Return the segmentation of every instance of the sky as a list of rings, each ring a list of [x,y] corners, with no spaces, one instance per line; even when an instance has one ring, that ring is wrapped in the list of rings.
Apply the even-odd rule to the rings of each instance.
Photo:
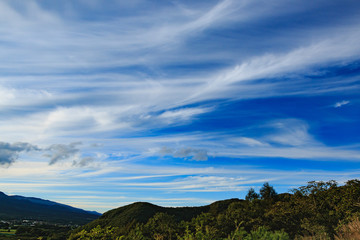
[[[244,198],[251,186],[258,192],[264,182],[269,182],[279,194],[304,185],[309,181],[337,180],[340,184],[360,176],[360,2],[356,0],[276,1],[242,0],[156,1],[134,0],[59,0],[0,0],[0,190],[9,195],[19,195],[43,198],[86,209],[102,212],[138,201],[144,201],[163,206],[198,206],[229,198]]]

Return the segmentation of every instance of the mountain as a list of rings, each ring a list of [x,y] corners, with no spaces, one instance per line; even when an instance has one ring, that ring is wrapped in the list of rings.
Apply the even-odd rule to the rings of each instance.
[[[102,227],[112,226],[123,227],[127,228],[137,223],[145,223],[152,217],[157,213],[165,213],[173,216],[177,222],[185,221],[189,221],[193,218],[203,213],[209,212],[211,213],[218,214],[226,210],[231,203],[243,201],[245,200],[236,199],[231,199],[220,201],[215,202],[209,205],[198,207],[163,207],[155,205],[150,203],[144,202],[138,202],[128,205],[111,210],[105,213],[99,218],[85,225],[78,229],[79,232],[82,228],[88,231],[94,228],[99,225]]]
[[[0,220],[32,220],[43,221],[51,223],[68,224],[80,224],[80,225],[88,223],[96,219],[101,215],[100,213],[87,211],[81,209],[58,203],[38,198],[18,196],[9,196],[0,191]]]

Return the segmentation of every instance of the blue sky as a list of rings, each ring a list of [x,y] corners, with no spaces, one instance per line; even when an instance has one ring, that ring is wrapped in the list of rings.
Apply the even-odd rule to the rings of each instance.
[[[0,0],[0,192],[44,198],[91,210],[104,211],[137,201],[145,201],[164,206],[196,206],[227,198],[244,197],[251,186],[258,190],[264,182],[269,182],[280,193],[314,180],[336,180],[340,183],[360,177],[360,3],[356,1],[247,1],[243,0],[205,1],[152,1],[88,0],[40,1]]]

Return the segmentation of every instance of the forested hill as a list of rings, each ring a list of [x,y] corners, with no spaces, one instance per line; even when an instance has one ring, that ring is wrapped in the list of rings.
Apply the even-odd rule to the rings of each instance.
[[[98,218],[101,214],[95,212],[91,212],[76,208],[66,205],[38,198],[25,197],[21,196],[9,196],[0,191],[0,220],[33,220],[42,221],[50,223],[71,224],[85,224]]]
[[[141,239],[165,239],[169,240],[190,239],[308,239],[303,237],[310,236],[314,239],[360,239],[360,180],[351,180],[339,187],[335,181],[323,182],[309,182],[307,186],[303,186],[293,190],[289,193],[277,194],[274,188],[267,183],[265,183],[258,194],[254,189],[249,189],[245,200],[235,199],[220,201],[201,207],[165,208],[148,203],[140,202],[122,207],[106,212],[98,219],[72,232],[70,239],[98,239],[95,237],[106,237],[103,239],[116,239],[120,236],[122,240]],[[359,227],[354,228],[353,224]]]
[[[134,224],[141,223],[146,223],[149,219],[153,217],[157,214],[162,213],[173,216],[176,222],[189,221],[193,218],[203,213],[209,213],[218,214],[226,210],[230,204],[238,202],[245,201],[238,199],[230,199],[228,200],[218,201],[206,206],[196,207],[163,207],[155,205],[150,203],[144,202],[138,202],[111,210],[105,213],[99,218],[81,228],[83,229],[90,230],[98,225],[102,227],[111,226],[123,226],[127,228],[131,228]]]

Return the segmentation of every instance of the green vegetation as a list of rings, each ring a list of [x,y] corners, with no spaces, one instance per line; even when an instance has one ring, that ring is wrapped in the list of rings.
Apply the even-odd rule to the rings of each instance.
[[[311,182],[305,186],[292,190],[293,193],[277,194],[273,187],[266,182],[257,194],[254,189],[250,189],[245,200],[233,199],[216,202],[210,205],[196,208],[165,208],[147,203],[137,203],[109,211],[98,219],[72,232],[68,240],[81,239],[148,240],[152,239],[159,240],[226,240],[275,239],[279,240],[292,239],[359,239],[360,233],[360,224],[357,218],[360,214],[360,180],[350,180],[343,186],[338,186],[335,181],[323,182]]]
[[[8,229],[10,228],[2,229],[0,227],[0,240],[7,239],[7,240],[12,239],[17,239],[15,238],[15,234],[16,230],[14,229]]]
[[[19,226],[16,232],[16,239],[27,240],[36,240],[40,239],[47,240],[63,240],[67,238],[71,229],[70,227],[57,226],[53,225],[41,225],[37,226]]]
[[[9,229],[0,229],[0,235],[14,235],[16,231],[17,230]]]

